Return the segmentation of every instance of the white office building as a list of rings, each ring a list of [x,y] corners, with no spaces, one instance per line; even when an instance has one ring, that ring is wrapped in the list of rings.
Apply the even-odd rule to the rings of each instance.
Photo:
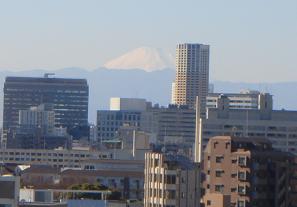
[[[272,105],[273,99],[272,100],[272,95],[268,93],[262,93],[258,91],[248,90],[243,90],[239,92],[241,93],[209,93],[207,97],[207,108],[217,108],[218,106],[218,101],[219,97],[223,95],[227,97],[229,100],[229,108],[232,109],[259,109],[260,105],[260,100],[261,96],[265,96],[267,101],[269,105]]]
[[[203,127],[196,127],[201,130],[196,135],[196,139],[197,143],[201,144],[200,151],[204,148],[211,137],[220,136],[253,137],[259,137],[266,138],[272,142],[272,146],[276,149],[297,154],[297,111],[276,110],[272,110],[271,96],[260,95],[258,109],[235,109],[230,107],[228,96],[219,96],[217,108],[208,108],[206,119],[202,119],[196,124],[201,124]]]

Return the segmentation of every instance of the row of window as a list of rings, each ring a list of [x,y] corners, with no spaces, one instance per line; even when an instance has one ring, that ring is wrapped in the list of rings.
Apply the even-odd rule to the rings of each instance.
[[[243,156],[239,156],[238,159],[232,159],[231,161],[232,163],[236,163],[240,166],[246,166],[247,162],[247,157]],[[223,163],[224,159],[224,156],[222,155],[217,156],[215,158],[215,162],[218,163]],[[226,149],[228,145],[229,144],[231,143],[226,143]],[[210,160],[210,156],[208,156],[208,160]],[[214,146],[216,146],[215,144]]]
[[[164,178],[164,183],[167,184],[176,184],[176,175],[165,175]],[[154,176],[150,176],[150,182],[157,182],[162,183],[163,181],[163,175],[158,174],[154,174]],[[182,178],[181,180],[183,184],[184,180],[184,179]]]
[[[87,157],[86,158],[90,157],[90,154],[71,154],[55,153],[43,153],[27,152],[0,152],[0,155],[4,156],[5,155],[10,155],[15,156],[20,155],[33,157],[41,156],[45,156],[62,157],[79,157],[83,158]]]
[[[238,200],[236,206],[237,207],[245,207],[246,205],[244,204],[246,204],[245,200]],[[206,205],[207,206],[211,206],[212,205],[212,201],[211,200],[207,200]]]
[[[245,195],[246,193],[246,186],[242,185],[238,185],[237,187],[233,188],[231,188],[231,192],[237,192],[241,195]],[[215,187],[215,192],[222,193],[224,193],[225,186],[222,184],[216,184]],[[207,187],[210,188],[209,184]]]

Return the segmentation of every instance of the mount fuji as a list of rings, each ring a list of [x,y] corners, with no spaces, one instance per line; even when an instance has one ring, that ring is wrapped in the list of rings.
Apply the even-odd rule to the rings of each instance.
[[[146,71],[147,72],[151,72],[168,68],[174,69],[174,58],[170,53],[166,53],[164,50],[155,48],[145,47],[140,47],[126,53],[116,58],[111,60],[104,64],[104,67],[108,69],[117,69],[122,70],[137,69],[141,69]]]

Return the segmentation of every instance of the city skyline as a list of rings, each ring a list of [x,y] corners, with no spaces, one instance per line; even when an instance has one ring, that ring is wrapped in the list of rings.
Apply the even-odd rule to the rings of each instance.
[[[241,1],[163,0],[139,1],[135,0],[117,1],[90,0],[8,1],[0,0],[0,84],[2,88],[0,95],[0,207],[58,206],[63,207],[81,206],[144,207],[297,207],[297,97],[294,92],[297,87],[296,55],[297,51],[297,0]]]
[[[296,71],[294,67],[297,44],[295,23],[297,2],[288,0],[285,4],[278,1],[260,2],[256,1],[242,2],[231,1],[225,2],[213,2],[191,1],[187,3],[176,1],[170,1],[170,8],[167,1],[161,2],[152,1],[141,3],[130,0],[124,2],[114,2],[90,1],[82,3],[70,1],[54,1],[40,2],[34,1],[18,2],[14,1],[4,2],[1,7],[0,20],[3,27],[0,37],[0,70],[26,70],[37,69],[54,70],[67,67],[80,67],[91,70],[100,67],[110,60],[136,48],[146,46],[154,48],[161,48],[173,54],[176,44],[184,42],[198,42],[211,45],[211,58],[210,63],[211,79],[220,80],[231,80],[251,82],[259,82],[294,81]]]

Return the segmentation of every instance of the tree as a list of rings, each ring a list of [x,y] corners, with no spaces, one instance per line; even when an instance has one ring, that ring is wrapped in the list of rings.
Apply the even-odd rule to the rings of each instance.
[[[84,184],[76,184],[69,187],[68,189],[75,190],[92,190],[105,191],[109,190],[108,187],[99,183],[92,184],[86,183],[82,183]],[[67,197],[72,199],[76,198],[77,199],[90,199],[95,200],[100,198],[101,199],[103,198],[99,197],[97,193],[68,193]],[[107,197],[108,200],[120,200],[121,197],[121,193],[118,191],[112,191]]]

